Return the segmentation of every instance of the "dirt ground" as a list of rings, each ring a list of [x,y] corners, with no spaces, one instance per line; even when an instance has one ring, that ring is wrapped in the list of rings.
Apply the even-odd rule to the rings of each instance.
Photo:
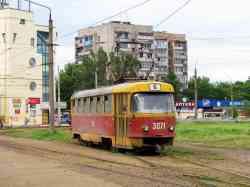
[[[132,153],[121,154],[94,148],[80,146],[77,142],[71,144],[67,144],[55,142],[36,141],[27,139],[17,139],[4,136],[0,136],[0,187],[15,187],[44,186],[48,187],[53,186],[101,186],[134,186],[138,187],[155,186],[181,186],[185,187],[192,186],[250,186],[250,151],[244,150],[237,150],[219,149],[204,147],[200,145],[180,144],[174,145],[180,150],[189,150],[189,155],[184,152],[164,156],[154,155],[136,155]]]

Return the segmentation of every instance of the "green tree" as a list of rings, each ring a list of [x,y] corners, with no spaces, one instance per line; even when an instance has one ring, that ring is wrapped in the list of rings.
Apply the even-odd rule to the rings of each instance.
[[[118,55],[114,55],[116,54],[112,52],[109,55],[109,60],[110,58],[109,65],[110,68],[109,68],[111,79],[113,82],[123,78],[129,77],[133,77],[133,78],[137,77],[137,73],[139,70],[141,66],[141,63],[137,58],[130,54],[122,52]]]
[[[63,101],[67,101],[69,107],[69,102],[71,95],[72,97],[73,92],[84,88],[89,85],[87,85],[83,84],[86,82],[78,81],[85,78],[85,71],[83,68],[82,64],[67,64],[64,70],[60,72],[60,80],[61,92],[61,96]]]
[[[181,99],[183,95],[182,92],[181,88],[182,86],[175,73],[171,72],[165,77],[163,77],[163,81],[168,82],[170,82],[174,87],[175,91],[176,99]]]
[[[213,98],[213,94],[214,86],[210,83],[210,79],[206,77],[198,77],[197,80],[198,97],[198,99],[211,98]],[[194,78],[193,78],[189,81],[188,85],[188,89],[184,91],[187,95],[187,97],[193,100],[194,100]]]
[[[91,52],[89,56],[85,56],[81,59],[81,63],[77,64],[67,64],[64,69],[64,70],[60,72],[61,96],[63,100],[68,102],[68,107],[70,99],[74,92],[81,90],[87,89],[91,89],[95,88],[95,72],[97,72],[98,78],[98,86],[100,87],[109,85],[113,82],[126,77],[135,77],[140,67],[140,62],[136,58],[129,54],[122,53],[118,56],[114,55],[114,53],[107,54],[103,49],[99,49],[96,53]],[[108,77],[109,73],[111,75],[109,81]]]
[[[95,71],[96,73],[97,71],[98,79],[98,86],[104,86],[108,85],[107,76],[107,69],[109,61],[108,60],[108,56],[106,52],[101,48],[100,47],[96,54],[92,52],[91,52],[90,56],[86,57],[84,57],[87,58],[89,63],[84,63],[87,61],[84,59],[82,62],[85,67],[86,65],[86,69],[90,69],[89,70],[94,72],[94,73],[90,75],[93,79],[91,80],[95,80]]]

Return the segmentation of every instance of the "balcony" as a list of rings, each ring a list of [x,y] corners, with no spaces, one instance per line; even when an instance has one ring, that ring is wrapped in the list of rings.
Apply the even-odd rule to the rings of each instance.
[[[184,50],[184,47],[179,46],[175,46],[174,49],[177,50]]]

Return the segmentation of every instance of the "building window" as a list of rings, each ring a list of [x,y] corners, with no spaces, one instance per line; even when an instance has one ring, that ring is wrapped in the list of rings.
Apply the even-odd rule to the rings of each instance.
[[[3,43],[6,43],[6,33],[2,33]]]
[[[126,43],[120,43],[119,46],[120,44],[120,48],[124,49],[128,49],[128,44]]]
[[[37,87],[37,84],[35,82],[31,82],[30,85],[30,89],[31,91],[35,91]]]
[[[21,25],[25,25],[26,21],[25,19],[20,19],[20,23]]]
[[[33,67],[36,65],[36,59],[32,57],[31,59],[30,57],[29,64],[32,68]]]
[[[101,41],[101,37],[99,36],[97,36],[97,42],[100,42]]]
[[[129,33],[127,32],[118,32],[117,35],[117,39],[128,39],[129,37]]]
[[[85,36],[84,39],[84,47],[92,47],[93,45],[93,36]]]
[[[33,47],[35,47],[35,38],[32,37],[30,41],[30,45]]]
[[[13,45],[15,42],[17,37],[17,33],[13,33]]]
[[[150,54],[147,54],[148,59],[152,59],[152,53],[148,53]]]
[[[143,58],[144,55],[143,52],[139,52],[141,53],[139,54],[140,58]]]

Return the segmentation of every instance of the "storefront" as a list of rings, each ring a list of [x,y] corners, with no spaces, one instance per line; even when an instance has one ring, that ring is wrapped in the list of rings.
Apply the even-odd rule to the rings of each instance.
[[[177,119],[182,120],[192,118],[194,117],[195,103],[193,102],[176,102],[176,107]]]
[[[4,124],[6,126],[14,127],[23,126],[31,126],[40,125],[42,122],[42,114],[40,104],[40,98],[30,98],[26,99],[22,98],[13,98],[9,99],[8,111],[9,115],[5,121]]]

